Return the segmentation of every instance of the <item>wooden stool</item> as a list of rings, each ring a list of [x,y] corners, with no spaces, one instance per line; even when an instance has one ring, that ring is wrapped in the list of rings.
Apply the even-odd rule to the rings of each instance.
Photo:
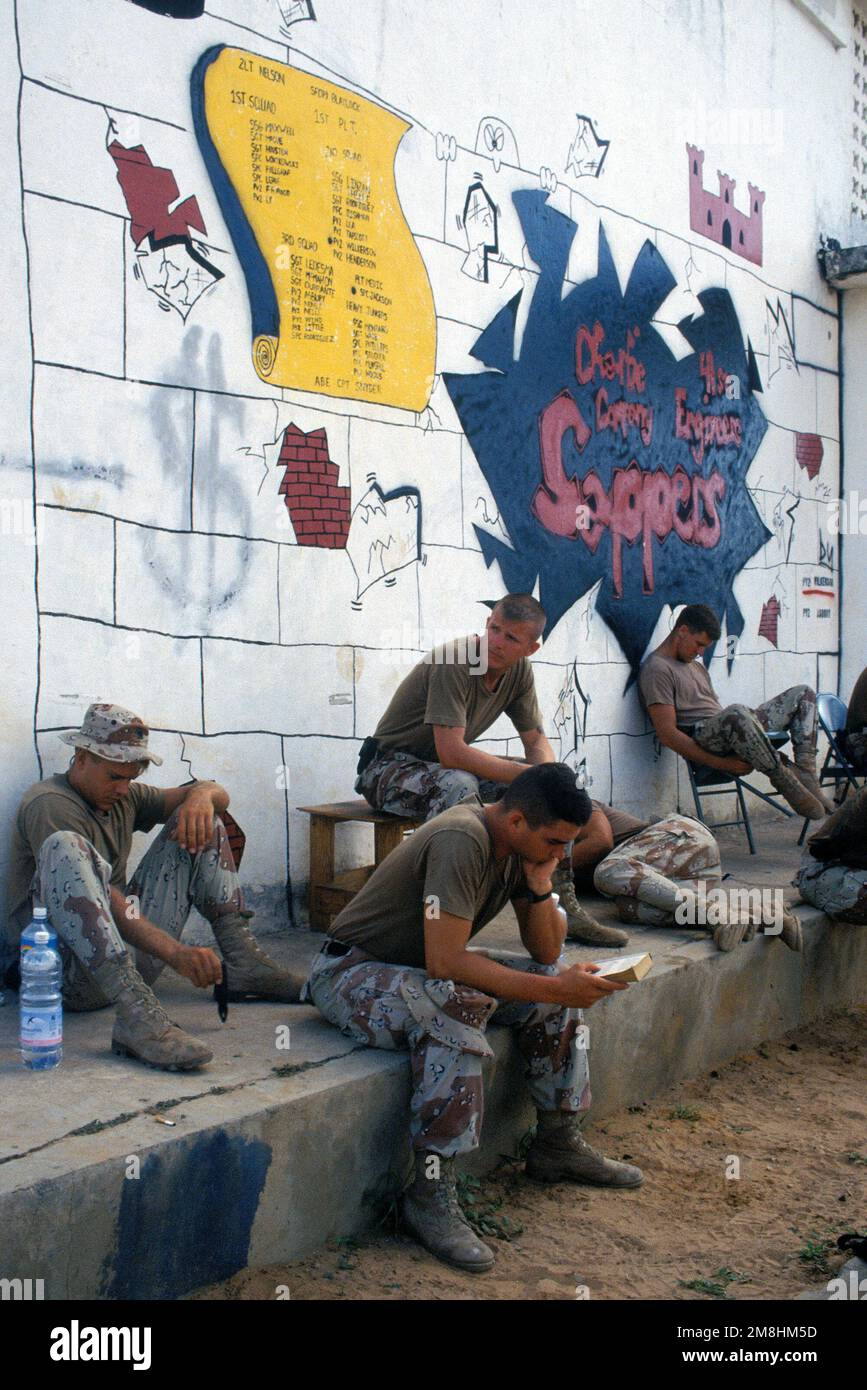
[[[309,912],[311,930],[327,931],[333,917],[347,905],[386,856],[401,843],[406,832],[417,828],[423,821],[393,815],[373,810],[364,799],[296,808],[310,815],[310,879]],[[343,823],[365,823],[374,825],[374,864],[355,868],[335,876],[335,835],[337,826]]]

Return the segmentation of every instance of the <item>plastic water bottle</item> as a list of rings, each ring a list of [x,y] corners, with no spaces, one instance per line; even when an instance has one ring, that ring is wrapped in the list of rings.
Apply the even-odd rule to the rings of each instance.
[[[21,934],[19,941],[19,968],[22,964],[25,953],[31,949],[35,943],[35,934],[40,928],[49,932],[49,943],[56,952],[58,948],[58,941],[56,933],[48,920],[47,908],[40,905],[34,905],[31,920],[27,927]]]
[[[30,1070],[50,1069],[58,1065],[62,1058],[62,964],[56,945],[56,934],[48,926],[46,909],[36,907],[34,911],[34,919],[22,935],[20,995],[20,1045],[23,1064]]]

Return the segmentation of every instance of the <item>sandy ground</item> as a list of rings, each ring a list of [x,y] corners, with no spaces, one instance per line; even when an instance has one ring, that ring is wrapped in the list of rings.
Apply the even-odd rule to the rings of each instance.
[[[407,1238],[385,1232],[335,1244],[291,1265],[245,1270],[190,1297],[221,1300],[520,1299],[786,1299],[807,1287],[823,1285],[844,1259],[832,1246],[842,1231],[867,1230],[867,1009],[845,1011],[739,1057],[702,1078],[681,1083],[653,1101],[619,1113],[586,1130],[590,1141],[610,1156],[632,1159],[645,1170],[645,1184],[639,1191],[619,1193],[565,1183],[546,1188],[525,1180],[518,1162],[507,1163],[468,1193],[501,1229],[521,1232],[510,1239],[491,1239],[498,1263],[487,1275],[469,1276],[445,1267]]]

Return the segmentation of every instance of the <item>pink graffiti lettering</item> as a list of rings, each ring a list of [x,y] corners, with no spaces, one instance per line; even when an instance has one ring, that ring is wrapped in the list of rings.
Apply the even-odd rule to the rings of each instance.
[[[706,447],[740,447],[742,439],[740,417],[735,414],[707,414],[689,409],[686,405],[686,389],[675,387],[675,438],[689,441],[692,455],[697,464],[701,465]]]
[[[653,407],[640,403],[620,399],[609,404],[606,390],[601,386],[595,396],[595,424],[597,433],[606,428],[618,433],[625,439],[630,428],[636,428],[639,432],[642,442],[648,447],[652,441],[653,419]]]
[[[653,537],[663,543],[672,530],[683,542],[709,549],[717,545],[722,531],[716,503],[725,496],[726,483],[717,469],[706,479],[699,475],[690,478],[680,465],[670,477],[663,468],[644,472],[633,459],[626,469],[615,469],[609,496],[594,470],[581,479],[566,476],[562,460],[562,439],[572,429],[580,453],[592,437],[571,395],[563,391],[540,416],[540,437],[543,479],[530,504],[533,513],[549,533],[573,540],[579,537],[594,554],[606,528],[612,535],[612,581],[615,597],[623,596],[622,542],[632,545],[642,537],[643,593],[654,592]]]
[[[646,384],[646,368],[631,352],[641,332],[637,327],[627,332],[627,345],[616,352],[609,351],[602,353],[600,347],[606,335],[602,326],[597,320],[591,331],[583,324],[578,330],[576,337],[576,377],[581,385],[590,384],[596,374],[609,381],[617,379],[623,388],[637,392],[644,392]]]

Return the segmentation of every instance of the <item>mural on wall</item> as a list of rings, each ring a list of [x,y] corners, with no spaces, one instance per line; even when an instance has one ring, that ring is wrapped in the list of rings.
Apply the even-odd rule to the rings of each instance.
[[[800,494],[794,494],[789,487],[785,485],[782,496],[775,505],[772,520],[773,529],[778,538],[785,540],[785,560],[789,562],[794,535],[796,521],[795,514],[802,501]],[[786,507],[786,503],[789,498],[794,500]],[[788,518],[788,533],[786,533],[786,518]]]
[[[580,745],[586,737],[588,712],[591,701],[589,696],[583,691],[578,674],[577,663],[573,662],[565,668],[552,721],[558,745],[557,760],[568,764],[576,770],[584,761],[579,754]]]
[[[758,635],[769,641],[774,647],[778,647],[778,624],[782,608],[780,601],[776,595],[772,594],[768,600],[763,603],[758,628]]]
[[[232,47],[209,48],[196,65],[192,78],[193,121],[199,146],[246,279],[251,314],[253,363],[260,378],[269,384],[421,411],[428,402],[434,372],[436,333],[433,299],[424,264],[401,209],[394,180],[394,159],[408,123],[357,93],[286,65]]]
[[[750,339],[748,337],[747,342],[747,357],[748,365],[747,382],[749,390],[755,393],[763,393],[762,383],[753,347]]]
[[[511,128],[506,122],[495,116],[484,116],[479,123],[473,152],[487,156],[492,161],[497,174],[502,164],[508,164],[520,168],[520,158],[516,138]],[[456,158],[453,151],[449,157]]]
[[[288,37],[290,28],[293,24],[307,20],[315,21],[316,15],[312,0],[275,0],[281,16],[283,31]]]
[[[766,299],[766,324],[765,333],[768,340],[768,384],[781,369],[800,373],[796,359],[794,341],[785,309],[779,297],[774,306]]]
[[[223,278],[224,272],[213,262],[214,251],[195,233],[208,234],[196,196],[191,195],[179,202],[180,192],[175,176],[170,169],[154,165],[143,145],[126,146],[118,139],[119,121],[108,113],[107,150],[117,168],[117,177],[130,217],[130,235],[135,248],[134,274],[157,300],[161,309],[167,312],[175,310],[185,321],[197,300]]]
[[[338,484],[339,468],[330,458],[326,431],[322,428],[306,433],[290,423],[284,433],[279,462],[285,471],[278,491],[284,498],[298,544],[323,548],[345,548],[350,527],[350,487]]]
[[[204,0],[133,0],[134,4],[151,12],[168,17],[181,19],[198,18],[204,13]]]
[[[570,145],[566,159],[565,169],[577,178],[586,177],[600,177],[611,141],[600,139],[597,135],[593,120],[585,115],[577,114],[577,129]]]
[[[552,629],[582,594],[601,578],[596,610],[616,635],[634,674],[664,606],[701,600],[725,614],[729,635],[740,635],[745,622],[731,590],[735,575],[771,536],[743,483],[768,424],[749,388],[743,337],[729,293],[719,287],[700,292],[701,314],[678,325],[693,351],[677,361],[650,321],[676,282],[651,241],[640,248],[624,295],[600,224],[597,276],[561,294],[576,222],[551,207],[541,191],[518,191],[513,199],[532,258],[541,269],[516,359],[514,349],[517,297],[498,312],[471,350],[487,370],[477,374],[444,373],[444,382],[509,533],[511,546],[474,527],[487,564],[497,562],[509,591],[538,591]]]
[[[823,441],[819,435],[795,432],[794,438],[795,444],[795,454],[798,466],[806,472],[809,479],[813,481],[820,472],[824,450]]]
[[[499,248],[497,226],[499,213],[497,207],[484,187],[481,174],[476,174],[474,180],[468,187],[462,215],[456,218],[458,226],[466,236],[468,253],[461,267],[462,273],[477,281],[488,282],[488,257],[497,255]]]
[[[762,265],[763,243],[763,206],[766,194],[749,182],[748,187],[750,208],[746,214],[736,209],[734,201],[735,180],[718,170],[719,194],[714,194],[704,189],[703,178],[704,151],[690,144],[686,144],[689,166],[690,226],[692,230],[758,265]]]
[[[388,586],[394,585],[397,572],[421,559],[421,495],[416,487],[407,486],[384,492],[376,482],[374,475],[368,475],[368,488],[353,510],[346,549],[356,577],[357,591],[352,606],[357,609],[364,593],[381,579]]]

